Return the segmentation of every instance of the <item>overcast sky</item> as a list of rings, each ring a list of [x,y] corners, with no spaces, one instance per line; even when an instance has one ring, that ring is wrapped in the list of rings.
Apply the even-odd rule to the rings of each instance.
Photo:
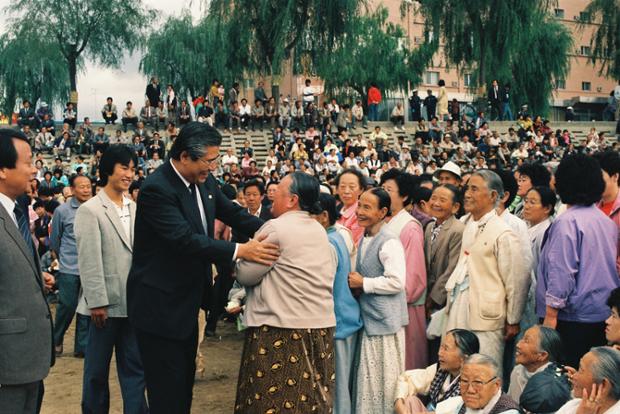
[[[139,73],[140,54],[127,57],[119,69],[111,69],[99,67],[87,62],[85,72],[79,75],[77,81],[77,87],[79,96],[80,118],[87,116],[94,120],[101,120],[100,108],[105,104],[106,96],[112,96],[117,104],[119,112],[119,117],[125,102],[129,100],[133,101],[138,111],[143,104],[144,94],[148,77]],[[178,15],[185,8],[190,8],[194,16],[198,16],[200,12],[200,0],[144,0],[146,4],[153,8],[161,10],[164,15]],[[0,18],[0,32],[5,30],[6,15],[2,14]],[[12,2],[11,0],[0,0],[0,11]],[[60,116],[55,109],[56,119]]]

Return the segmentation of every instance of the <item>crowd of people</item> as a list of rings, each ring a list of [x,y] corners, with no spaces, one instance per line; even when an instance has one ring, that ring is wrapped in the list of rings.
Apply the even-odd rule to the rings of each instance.
[[[214,335],[221,318],[236,321],[245,334],[234,412],[243,413],[289,412],[382,413],[497,413],[514,411],[612,414],[620,411],[620,189],[620,156],[616,143],[593,129],[583,143],[523,108],[506,136],[493,131],[481,111],[473,120],[458,114],[456,104],[445,114],[440,91],[439,112],[408,127],[401,104],[392,111],[395,139],[365,119],[375,119],[381,92],[377,89],[367,103],[341,104],[333,99],[314,110],[316,97],[309,82],[287,118],[279,109],[290,104],[255,90],[255,108],[237,120],[231,111],[218,119],[217,110],[236,106],[240,91],[232,87],[226,106],[224,88],[215,80],[208,94],[190,103],[177,99],[170,84],[163,96],[154,77],[145,92],[148,100],[137,117],[129,102],[114,139],[94,129],[87,118],[80,126],[66,116],[59,137],[35,115],[19,128],[0,132],[0,218],[7,230],[0,239],[0,349],[0,412],[39,412],[43,395],[43,381],[55,357],[64,355],[64,336],[77,311],[74,355],[84,358],[82,412],[109,411],[108,374],[113,350],[126,412],[190,413],[199,337]],[[267,159],[257,161],[249,139],[236,154],[230,149],[220,156],[221,129],[267,128],[273,136]],[[111,97],[101,111],[107,124],[119,120]],[[51,293],[57,300],[54,324],[46,301]],[[206,327],[198,331],[197,316],[201,308],[207,313]],[[53,165],[46,165],[45,151],[55,154]],[[25,346],[39,357],[24,358]]]

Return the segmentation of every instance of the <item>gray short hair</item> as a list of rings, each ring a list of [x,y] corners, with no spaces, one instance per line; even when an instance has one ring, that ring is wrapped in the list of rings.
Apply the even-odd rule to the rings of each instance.
[[[482,169],[474,172],[471,176],[478,176],[482,178],[485,182],[490,192],[495,191],[498,195],[495,203],[494,208],[497,208],[501,200],[504,196],[504,188],[502,180],[500,176],[496,173],[490,170],[486,169]]]
[[[592,365],[592,374],[595,383],[599,383],[606,379],[610,382],[611,390],[611,397],[616,400],[620,400],[620,351],[614,349],[610,347],[594,347],[589,351],[598,359]]]
[[[465,360],[464,365],[483,365],[491,368],[493,375],[499,378],[499,367],[496,361],[492,358],[483,354],[477,353],[471,355]]]

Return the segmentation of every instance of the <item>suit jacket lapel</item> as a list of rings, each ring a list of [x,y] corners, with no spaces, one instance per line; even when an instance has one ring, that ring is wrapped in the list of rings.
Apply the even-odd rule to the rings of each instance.
[[[0,204],[0,221],[2,221],[2,224],[8,235],[13,239],[32,267],[35,272],[38,281],[40,282],[39,275],[40,270],[38,267],[34,257],[33,256],[33,249],[28,248],[24,239],[12,218]]]
[[[205,233],[203,227],[199,209],[189,190],[173,169],[169,161],[160,167],[176,191],[181,203],[181,206],[189,222],[192,224],[195,231],[201,234]],[[203,197],[203,206],[204,204],[204,197],[201,192],[201,197]],[[201,186],[198,184],[199,192]],[[207,214],[205,208],[205,215]]]
[[[431,248],[431,261],[433,260],[436,254],[440,249],[446,241],[447,236],[449,228],[452,224],[452,221],[456,218],[452,217],[444,222],[435,242],[435,248]]]
[[[132,245],[130,239],[126,233],[119,217],[114,204],[105,193],[105,191],[100,191],[99,195],[101,199],[102,203],[105,209],[105,213],[115,229],[122,241],[131,252],[132,250]],[[131,205],[130,207],[130,214],[131,212]],[[133,225],[133,218],[132,223]],[[130,235],[131,237],[131,230]]]

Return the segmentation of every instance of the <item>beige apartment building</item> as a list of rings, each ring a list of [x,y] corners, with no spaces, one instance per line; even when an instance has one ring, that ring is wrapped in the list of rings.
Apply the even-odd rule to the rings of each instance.
[[[553,119],[563,119],[566,106],[572,106],[581,120],[600,119],[603,110],[607,104],[610,93],[615,86],[615,81],[598,75],[599,67],[595,67],[589,62],[587,57],[590,52],[590,39],[597,23],[590,24],[581,30],[577,22],[589,2],[588,0],[559,0],[557,6],[553,11],[555,17],[571,30],[574,40],[574,50],[571,54],[570,71],[566,79],[558,79],[551,101],[552,113],[548,115]],[[460,73],[454,68],[447,70],[441,47],[424,74],[422,83],[418,85],[411,85],[410,89],[416,88],[422,91],[429,89],[437,90],[437,83],[439,79],[445,80],[448,93],[450,99],[456,98],[461,102],[472,102],[474,97],[469,89],[471,74],[466,72]],[[415,4],[405,16],[401,16],[400,6],[402,0],[372,1],[375,6],[382,4],[389,9],[389,21],[401,25],[413,45],[420,44],[424,41],[423,36],[424,22],[420,15],[415,13]],[[282,78],[279,89],[283,95],[294,97],[301,96],[306,77],[292,75],[289,69]],[[322,93],[322,81],[313,77],[313,85],[317,93]],[[404,98],[409,95],[409,91],[390,93],[393,98]],[[250,90],[254,85],[248,85]],[[268,81],[265,87],[269,87]]]

